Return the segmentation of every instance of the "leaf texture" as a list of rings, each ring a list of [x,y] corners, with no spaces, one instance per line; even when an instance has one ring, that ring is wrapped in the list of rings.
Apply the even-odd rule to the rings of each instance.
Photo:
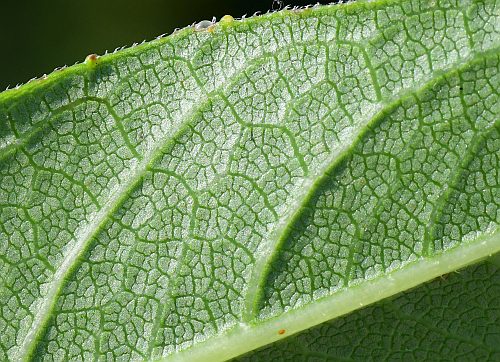
[[[490,261],[469,267],[459,272],[446,275],[395,298],[321,325],[233,361],[319,361],[394,361],[398,360],[413,361],[472,361],[476,360],[493,361],[500,359],[500,309],[498,301],[500,297],[500,266]]]
[[[171,36],[95,59],[0,95],[0,332],[0,360],[221,360],[231,358],[409,288],[499,251],[500,63],[500,5],[498,0],[380,1],[284,11],[240,21],[228,18],[208,28],[187,28]]]

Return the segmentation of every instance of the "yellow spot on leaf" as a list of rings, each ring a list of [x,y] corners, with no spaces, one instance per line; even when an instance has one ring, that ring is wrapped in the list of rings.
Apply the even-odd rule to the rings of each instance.
[[[222,17],[220,21],[221,24],[226,25],[231,23],[235,20],[234,19],[231,15],[226,15]]]

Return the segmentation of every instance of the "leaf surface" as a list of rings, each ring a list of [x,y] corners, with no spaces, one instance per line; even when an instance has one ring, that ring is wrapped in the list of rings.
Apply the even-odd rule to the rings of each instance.
[[[500,63],[500,6],[497,0],[379,1],[285,11],[236,22],[228,17],[214,26],[189,28],[167,37],[75,66],[0,95],[0,306],[0,359],[23,360],[221,360],[231,358],[407,289],[499,251]]]
[[[500,271],[497,257],[496,263],[489,261],[481,263],[436,279],[402,295],[318,326],[235,360],[243,362],[260,361],[363,361],[369,360],[454,361],[460,360],[467,361],[479,360],[494,361],[500,359],[500,309],[498,301],[500,297]]]

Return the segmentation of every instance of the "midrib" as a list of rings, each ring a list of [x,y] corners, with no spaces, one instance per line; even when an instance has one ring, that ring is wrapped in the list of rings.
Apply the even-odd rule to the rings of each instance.
[[[295,309],[289,310],[276,317],[262,320],[256,320],[251,325],[245,324],[239,324],[224,333],[169,356],[158,358],[157,361],[172,362],[198,361],[203,362],[217,362],[231,359],[258,348],[351,312],[396,294],[417,286],[439,276],[456,270],[479,261],[500,252],[500,229],[498,228],[492,232],[484,234],[479,238],[470,243],[464,243],[457,247],[429,258],[421,258],[400,269],[337,292]],[[286,332],[280,335],[280,329]]]

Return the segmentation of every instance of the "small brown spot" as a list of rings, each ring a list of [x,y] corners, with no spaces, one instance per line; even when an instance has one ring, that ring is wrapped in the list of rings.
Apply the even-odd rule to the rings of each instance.
[[[95,64],[97,60],[98,56],[95,54],[91,54],[86,57],[85,62],[88,64]]]
[[[280,329],[278,332],[278,334],[282,335],[286,333],[286,330],[284,329]]]

